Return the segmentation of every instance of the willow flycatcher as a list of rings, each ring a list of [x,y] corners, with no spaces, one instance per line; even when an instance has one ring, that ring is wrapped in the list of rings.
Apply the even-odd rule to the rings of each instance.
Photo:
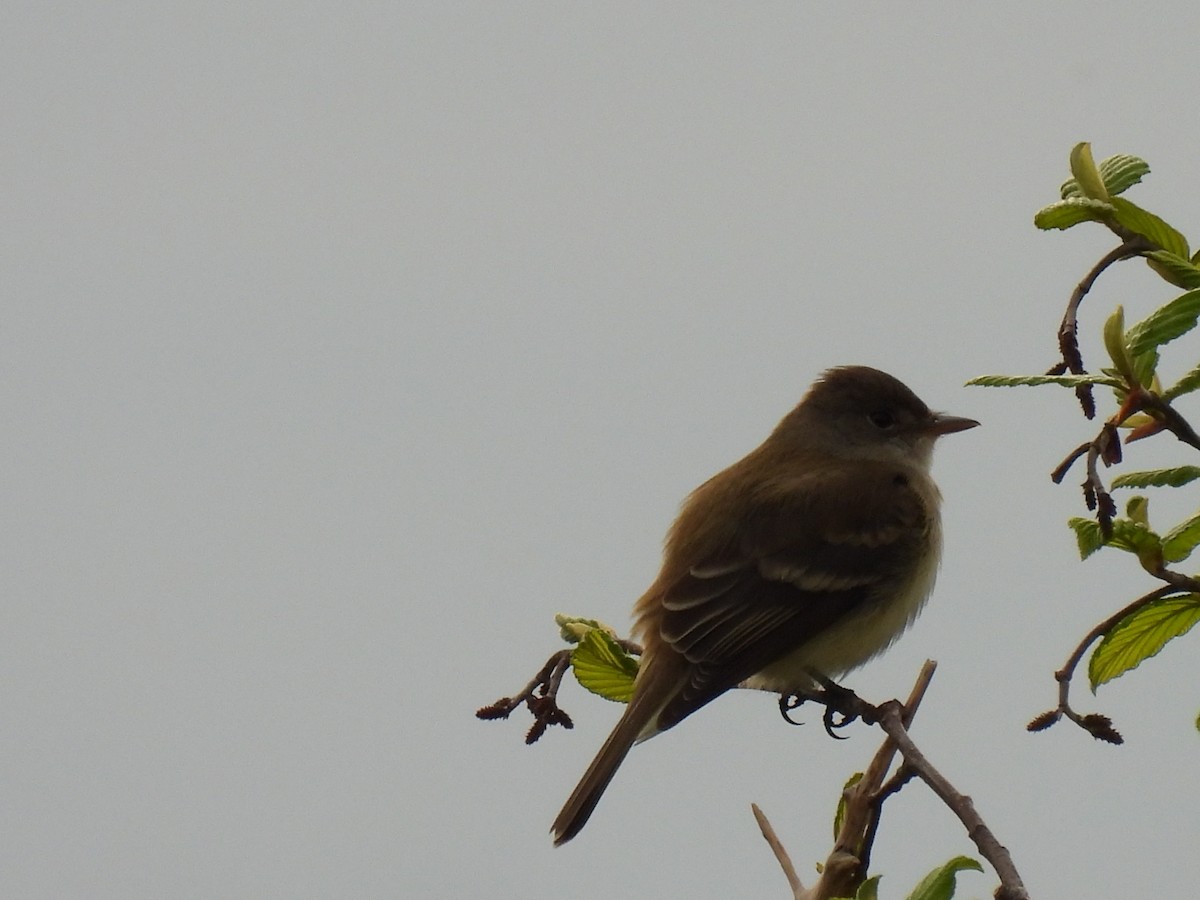
[[[815,674],[836,679],[887,649],[915,619],[933,587],[941,550],[940,493],[929,475],[933,444],[939,436],[977,426],[973,419],[933,413],[909,388],[888,374],[869,367],[849,366],[828,370],[756,450],[701,485],[688,497],[666,539],[662,568],[656,580],[636,603],[633,636],[644,645],[632,700],[551,827],[556,845],[571,839],[583,827],[632,745],[671,727],[724,692],[739,685],[788,694],[813,690]]]

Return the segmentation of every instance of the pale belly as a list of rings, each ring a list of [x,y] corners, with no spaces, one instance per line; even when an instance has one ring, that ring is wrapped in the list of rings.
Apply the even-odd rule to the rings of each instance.
[[[930,534],[932,552],[928,553],[926,562],[892,598],[861,609],[742,683],[744,687],[783,693],[807,689],[815,685],[807,670],[814,670],[831,679],[837,679],[888,649],[914,621],[931,593],[936,578],[941,546],[940,533]]]

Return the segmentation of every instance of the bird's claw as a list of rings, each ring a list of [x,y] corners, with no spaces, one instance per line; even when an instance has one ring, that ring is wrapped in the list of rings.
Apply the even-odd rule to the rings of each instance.
[[[846,735],[835,733],[859,719],[871,725],[878,719],[875,708],[861,699],[851,690],[816,672],[810,672],[820,689],[781,695],[779,703],[781,714],[790,724],[802,724],[791,717],[790,712],[809,700],[821,703],[825,708],[822,718],[823,726],[828,735],[836,739],[845,739]]]
[[[827,734],[834,739],[843,740],[849,736],[836,733],[835,730],[844,728],[860,717],[857,713],[848,713],[827,705],[823,714],[823,726]]]
[[[815,695],[808,695],[800,693],[794,693],[792,694],[781,694],[779,698],[779,707],[781,715],[789,724],[796,725],[802,725],[803,723],[792,719],[789,713],[796,709],[809,699],[816,699]]]

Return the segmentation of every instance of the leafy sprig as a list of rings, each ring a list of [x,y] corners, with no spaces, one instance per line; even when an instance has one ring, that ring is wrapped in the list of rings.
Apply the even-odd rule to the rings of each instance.
[[[1200,579],[1170,567],[1186,561],[1200,543],[1200,515],[1191,516],[1160,532],[1150,525],[1149,498],[1138,494],[1127,500],[1121,516],[1110,490],[1122,488],[1183,488],[1200,478],[1200,466],[1189,464],[1117,475],[1106,487],[1099,469],[1120,464],[1124,460],[1119,429],[1125,432],[1124,444],[1165,433],[1200,452],[1200,436],[1172,403],[1180,397],[1200,389],[1200,365],[1195,365],[1171,386],[1163,389],[1159,369],[1163,348],[1192,331],[1200,318],[1200,252],[1192,254],[1185,235],[1160,217],[1120,195],[1149,175],[1149,166],[1138,157],[1122,153],[1095,164],[1089,143],[1080,143],[1070,153],[1071,178],[1061,185],[1059,199],[1035,213],[1034,224],[1044,230],[1061,230],[1092,221],[1107,227],[1122,241],[1089,271],[1070,297],[1057,336],[1062,359],[1042,375],[984,375],[967,384],[994,387],[1057,385],[1074,389],[1087,419],[1096,415],[1094,387],[1106,387],[1113,393],[1112,411],[1094,438],[1075,448],[1051,474],[1058,483],[1079,460],[1085,460],[1084,503],[1094,516],[1069,519],[1083,560],[1104,548],[1131,553],[1149,575],[1167,584],[1098,624],[1077,648],[1058,675],[1061,699],[1057,708],[1035,719],[1030,730],[1041,730],[1065,716],[1105,741],[1121,742],[1106,716],[1076,714],[1068,702],[1069,681],[1085,650],[1095,644],[1087,669],[1092,690],[1135,668],[1200,621]],[[1164,282],[1185,290],[1132,325],[1126,325],[1125,309],[1119,305],[1103,324],[1100,335],[1107,358],[1098,372],[1087,372],[1078,340],[1078,309],[1098,278],[1114,264],[1140,256]]]

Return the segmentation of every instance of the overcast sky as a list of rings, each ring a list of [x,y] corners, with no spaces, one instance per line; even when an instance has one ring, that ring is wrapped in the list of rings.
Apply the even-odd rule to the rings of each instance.
[[[786,727],[768,695],[731,694],[632,754],[585,832],[564,849],[551,849],[548,826],[620,710],[568,684],[561,700],[578,725],[525,748],[526,718],[480,724],[474,709],[518,688],[558,646],[554,612],[594,615],[625,629],[631,604],[656,573],[661,536],[688,490],[756,445],[826,366],[862,362],[893,372],[933,407],[982,420],[984,427],[942,441],[934,469],[945,496],[946,552],[936,594],[916,627],[887,655],[846,680],[872,700],[905,695],[927,656],[941,664],[912,734],[1006,842],[1034,897],[1190,896],[1196,889],[1200,679],[1195,635],[1079,705],[1111,713],[1128,742],[1114,749],[1066,725],[1032,736],[1022,726],[1055,701],[1054,670],[1093,623],[1154,585],[1115,553],[1079,563],[1065,518],[1081,513],[1077,488],[1052,486],[1046,474],[1090,432],[1067,392],[963,388],[977,373],[1042,371],[1056,359],[1054,332],[1071,287],[1114,242],[1101,228],[1041,235],[1031,215],[1056,197],[1073,143],[1146,157],[1154,174],[1130,195],[1197,238],[1197,5],[1054,4],[264,3],[10,4],[0,33],[3,136],[2,523],[0,882],[4,896],[29,898],[786,897],[787,887],[748,810],[761,804],[807,879],[827,853],[839,786],[873,754],[881,736],[864,726],[835,743],[816,725]],[[915,783],[889,802],[873,859],[886,898],[901,898],[928,869],[975,847],[931,794]],[[1136,262],[1103,281],[1083,311],[1091,362],[1102,318],[1120,301],[1134,319],[1173,294]],[[1167,443],[1130,453],[1137,464],[1185,456]],[[963,896],[990,896],[995,877],[964,874]],[[1185,340],[1163,366],[1179,374],[1197,357]]]

